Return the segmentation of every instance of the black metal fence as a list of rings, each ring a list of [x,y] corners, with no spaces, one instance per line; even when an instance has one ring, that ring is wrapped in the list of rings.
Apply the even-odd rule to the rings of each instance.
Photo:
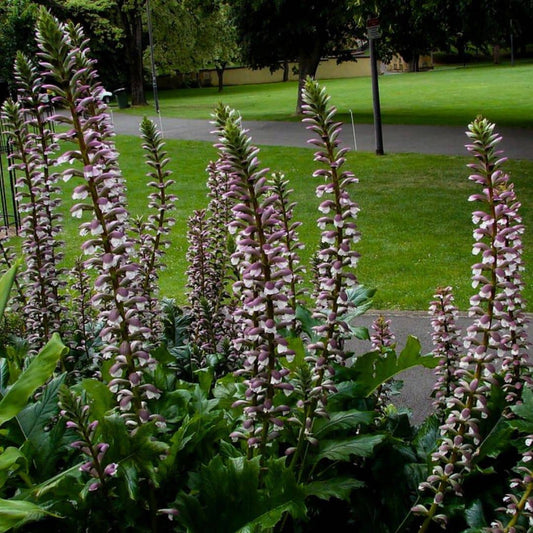
[[[10,233],[13,231],[18,234],[21,222],[16,193],[16,172],[11,168],[10,159],[12,148],[8,136],[5,132],[5,128],[0,118],[0,229]],[[50,104],[44,111],[45,118],[50,119],[55,113],[54,107]],[[49,120],[48,127],[55,132],[55,123],[51,120]]]
[[[13,229],[17,234],[20,227],[20,217],[16,198],[15,187],[16,178],[14,169],[10,169],[10,163],[11,145],[5,132],[1,120],[0,123],[0,216],[0,224],[7,231]]]

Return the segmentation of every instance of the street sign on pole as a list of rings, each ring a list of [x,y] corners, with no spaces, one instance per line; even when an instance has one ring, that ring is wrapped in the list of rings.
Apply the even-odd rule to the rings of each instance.
[[[378,18],[371,18],[367,20],[367,35],[368,39],[377,39],[381,37],[380,25],[379,20]]]

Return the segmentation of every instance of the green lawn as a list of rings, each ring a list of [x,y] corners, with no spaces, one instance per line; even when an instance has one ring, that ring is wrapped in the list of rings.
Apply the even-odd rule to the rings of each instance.
[[[416,124],[467,125],[477,114],[482,114],[500,126],[533,127],[533,61],[508,65],[480,65],[464,67],[435,69],[427,72],[384,75],[379,78],[380,96],[383,122],[393,124]],[[227,87],[219,94],[215,88],[187,89],[160,92],[161,113],[168,117],[208,119],[215,105],[221,101],[239,110],[246,120],[295,120],[294,113],[297,87],[295,82]],[[327,89],[339,111],[339,118],[347,123],[350,119],[349,111],[353,110],[355,122],[372,123],[372,98],[370,77],[348,79],[324,80]],[[120,112],[140,114],[141,108],[131,108]],[[142,113],[154,114],[153,105],[142,109]]]
[[[455,289],[460,307],[466,309],[472,291],[470,287],[471,241],[471,205],[466,199],[476,189],[468,180],[467,158],[405,154],[377,157],[369,153],[353,153],[348,155],[348,165],[361,181],[351,192],[362,208],[359,218],[362,240],[359,247],[361,258],[358,276],[361,283],[378,288],[374,308],[425,310],[437,285],[451,284]],[[167,140],[167,148],[172,158],[176,194],[180,197],[177,206],[177,223],[171,234],[172,245],[166,259],[168,267],[161,275],[162,294],[184,301],[187,240],[186,235],[186,222],[193,210],[206,207],[205,166],[216,154],[210,143]],[[297,202],[296,217],[305,223],[301,228],[301,239],[306,243],[305,260],[313,253],[318,241],[318,231],[315,224],[318,201],[313,193],[318,180],[311,177],[314,167],[312,150],[280,147],[263,147],[260,156],[261,161],[273,170],[283,171],[289,179]],[[145,213],[147,187],[142,153],[136,148],[141,144],[137,138],[122,136],[117,141],[121,155],[121,164],[128,183],[128,195],[133,216]],[[523,218],[528,227],[533,227],[533,161],[508,162],[518,193],[523,205]],[[77,221],[67,217],[65,232],[67,260],[70,264],[79,252],[80,239],[77,235]],[[533,237],[527,232],[525,239],[525,257],[528,264],[533,262]],[[529,270],[526,274],[526,297],[532,303],[531,274]],[[70,181],[65,187],[65,196],[76,185]]]
[[[358,274],[360,282],[378,289],[374,307],[388,309],[426,309],[436,286],[451,284],[455,289],[459,307],[467,309],[470,289],[471,211],[473,207],[467,200],[474,188],[468,180],[467,158],[405,154],[377,157],[370,153],[349,153],[348,164],[361,181],[352,191],[362,209],[359,220],[362,239],[360,245],[361,259]],[[451,124],[465,125],[478,113],[484,113],[499,126],[506,125],[533,127],[533,101],[530,97],[533,80],[533,63],[514,66],[492,66],[437,70],[425,73],[384,76],[380,78],[384,121],[389,122]],[[185,256],[187,248],[186,223],[193,210],[206,206],[205,167],[216,154],[210,143],[166,140],[176,178],[175,192],[178,196],[177,223],[172,233],[172,244],[166,260],[168,267],[161,275],[162,293],[183,302],[185,298]],[[304,222],[300,235],[306,246],[303,259],[308,260],[318,243],[318,231],[315,224],[318,201],[314,195],[316,180],[311,177],[314,168],[312,150],[264,146],[260,158],[270,169],[284,171],[295,191],[296,217]],[[280,84],[226,88],[222,96],[224,101],[240,110],[246,119],[290,119],[296,92],[295,84]],[[120,135],[117,139],[123,172],[127,180],[130,206],[133,216],[146,213],[146,169],[139,139]],[[163,113],[167,115],[207,119],[220,97],[213,88],[163,92],[161,96]],[[371,119],[370,79],[360,78],[348,80],[329,80],[326,84],[334,102],[342,113],[354,108],[358,122]],[[533,161],[510,161],[507,168],[511,172],[521,202],[524,222],[528,229],[533,227]],[[76,221],[67,216],[65,224],[66,264],[70,265],[80,252]],[[527,231],[524,245],[526,266],[533,263],[533,239]],[[527,269],[525,294],[533,311],[532,271]],[[76,184],[68,182],[65,186],[65,213],[72,202],[69,193]],[[139,108],[126,111],[139,114]]]

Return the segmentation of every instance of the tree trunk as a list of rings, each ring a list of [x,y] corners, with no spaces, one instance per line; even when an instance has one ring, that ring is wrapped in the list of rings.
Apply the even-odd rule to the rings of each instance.
[[[138,5],[129,7],[121,6],[120,14],[125,35],[125,44],[126,60],[128,65],[131,99],[133,105],[147,105],[144,89],[144,76],[143,53],[142,30],[142,16],[144,3],[140,2]]]
[[[283,82],[287,82],[289,79],[289,63],[286,59],[283,63]]]
[[[299,75],[298,92],[296,110],[296,114],[298,115],[302,114],[302,106],[303,102],[302,97],[302,91],[308,76],[314,79],[320,60],[320,54],[317,49],[307,55],[299,57]]]
[[[216,71],[217,75],[218,85],[218,92],[222,92],[223,90],[223,78],[226,64],[225,62],[223,63],[217,63],[215,66]]]
[[[419,72],[419,58],[420,58],[419,54],[414,53],[409,63],[409,71],[412,72]]]
[[[500,46],[499,44],[495,44],[493,47],[493,61],[495,65],[500,64],[500,50],[501,52]]]

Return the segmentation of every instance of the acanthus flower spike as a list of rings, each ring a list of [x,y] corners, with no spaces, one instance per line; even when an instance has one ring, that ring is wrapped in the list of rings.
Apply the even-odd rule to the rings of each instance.
[[[530,367],[527,357],[523,305],[520,290],[522,284],[520,274],[522,267],[520,259],[522,247],[519,237],[524,229],[516,212],[518,205],[514,198],[508,176],[500,169],[505,160],[497,147],[502,137],[494,133],[494,125],[482,118],[477,118],[469,127],[467,134],[471,141],[467,148],[477,160],[467,166],[474,171],[468,179],[482,187],[482,192],[471,196],[470,200],[483,204],[473,213],[474,231],[473,255],[482,255],[472,268],[472,287],[479,290],[470,300],[469,315],[473,320],[463,339],[465,354],[461,356],[456,373],[456,384],[445,422],[441,427],[441,441],[438,451],[433,454],[433,473],[421,486],[421,490],[430,490],[436,494],[431,507],[424,512],[425,519],[419,532],[426,531],[449,491],[461,494],[463,474],[471,468],[472,459],[483,438],[479,429],[481,420],[488,418],[488,399],[491,386],[498,382],[494,376],[497,361],[516,360],[517,373],[509,381],[507,398],[510,406],[517,401],[523,384],[530,381]],[[518,339],[519,347],[508,339]]]
[[[74,144],[74,148],[65,154],[62,160],[78,162],[80,166],[63,172],[65,180],[75,176],[82,181],[83,188],[76,189],[75,194],[84,200],[73,208],[73,214],[80,216],[88,212],[92,219],[81,223],[80,233],[90,238],[81,246],[86,255],[85,268],[95,269],[98,275],[95,285],[97,291],[91,302],[102,306],[100,316],[103,323],[100,335],[103,342],[102,357],[114,360],[114,375],[129,376],[140,370],[144,380],[150,379],[149,374],[156,362],[147,356],[146,345],[151,333],[149,327],[143,323],[142,312],[146,304],[146,299],[140,290],[141,269],[133,259],[134,242],[129,235],[128,211],[125,196],[125,182],[118,165],[118,155],[112,140],[114,133],[106,106],[97,98],[101,88],[81,28],[71,23],[62,24],[45,10],[41,10],[37,26],[38,57],[49,81],[45,87],[54,94],[54,99],[69,111],[70,115],[59,118],[67,127],[67,131],[60,135],[61,139]],[[125,394],[117,397],[117,402],[129,426],[135,427],[141,420],[139,413],[144,412],[148,398],[142,387],[129,383],[129,401],[124,401]]]
[[[254,448],[264,450],[269,441],[278,437],[281,419],[272,401],[277,390],[283,390],[289,393],[292,387],[288,380],[288,370],[280,365],[280,359],[292,355],[281,332],[292,320],[295,311],[290,307],[285,278],[289,273],[283,240],[273,237],[280,226],[279,214],[275,207],[276,198],[266,180],[267,169],[259,169],[258,151],[242,126],[240,116],[234,111],[221,105],[216,110],[214,122],[219,140],[217,145],[223,165],[221,169],[228,174],[230,181],[228,195],[232,200],[233,220],[228,227],[235,237],[235,250],[230,261],[238,269],[238,279],[232,287],[240,303],[236,311],[238,334],[237,344],[242,347],[242,371],[247,386],[246,403],[243,410],[247,423],[242,433],[246,436],[250,452]]]
[[[457,374],[462,346],[460,340],[460,333],[456,325],[458,310],[454,304],[454,299],[451,287],[444,287],[437,290],[430,305],[431,323],[433,329],[432,336],[434,356],[439,358],[439,363],[435,371],[436,380],[433,389],[433,395],[435,399],[433,403],[437,413],[442,417],[446,411],[448,398],[452,396],[457,383]]]

